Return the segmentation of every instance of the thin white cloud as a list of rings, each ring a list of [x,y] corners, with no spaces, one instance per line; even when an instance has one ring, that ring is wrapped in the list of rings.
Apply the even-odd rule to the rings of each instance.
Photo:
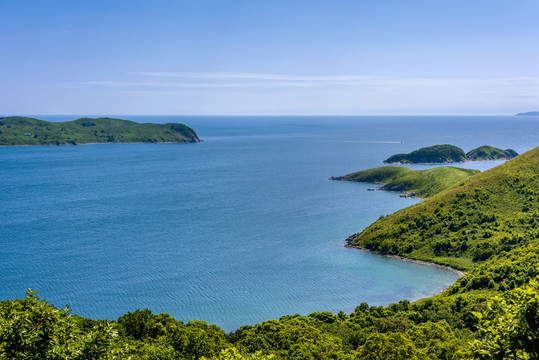
[[[234,72],[139,72],[135,74],[166,79],[172,82],[160,83],[163,88],[169,87],[184,88],[242,88],[311,87],[347,86],[360,88],[383,89],[387,91],[408,91],[412,88],[459,88],[467,92],[494,92],[515,91],[515,89],[539,90],[539,78],[531,77],[497,78],[412,78],[392,76],[340,75],[295,75],[260,73]],[[150,83],[140,82],[148,85],[145,86],[157,86],[158,83]],[[204,80],[214,80],[208,83]],[[179,82],[173,82],[175,80],[182,80]]]
[[[283,81],[337,81],[351,81],[364,80],[381,79],[384,77],[379,77],[355,75],[288,75],[280,74],[258,73],[226,72],[143,72],[135,72],[134,74],[157,77],[168,78],[205,79],[224,80],[231,79],[254,80]]]
[[[220,87],[227,83],[224,87],[239,87],[274,86],[272,84],[279,86],[301,86],[301,84],[326,85],[386,85],[390,84],[409,85],[423,85],[436,84],[457,85],[463,84],[474,85],[492,84],[507,85],[539,85],[539,78],[533,77],[493,78],[415,78],[395,76],[379,76],[344,74],[336,75],[296,75],[261,73],[227,72],[135,72],[130,74],[162,78],[172,81],[170,82],[138,82],[142,84],[185,84],[185,86],[198,86],[195,84],[203,84],[208,87]],[[214,83],[205,82],[201,80],[214,80]],[[178,79],[185,79],[179,82],[171,82]],[[236,80],[231,83],[225,80]]]
[[[368,91],[383,93],[402,93],[448,90],[463,93],[480,93],[484,94],[493,93],[531,93],[535,94],[539,92],[539,78],[531,77],[497,78],[414,78],[350,75],[302,76],[274,74],[244,73],[143,73],[165,78],[161,81],[110,81],[90,81],[74,83],[64,83],[59,85],[66,87],[89,86],[97,87],[153,89],[169,90],[180,89],[244,89],[307,88],[330,89],[345,87],[349,90]]]
[[[224,92],[234,90],[243,91],[266,90],[266,92],[279,91],[289,89],[298,89],[298,94],[302,91],[316,90],[321,91],[341,91],[343,95],[355,93],[359,95],[368,93],[370,96],[376,94],[380,96],[400,94],[405,97],[410,97],[416,94],[433,94],[459,96],[466,94],[476,97],[491,94],[495,94],[514,97],[539,96],[539,77],[485,78],[412,78],[381,76],[340,75],[313,76],[251,73],[150,73],[154,74],[177,74],[177,77],[161,77],[158,81],[142,78],[123,80],[94,80],[79,82],[69,82],[53,84],[26,85],[27,87],[72,88],[84,87],[89,88],[103,88],[133,90],[164,91],[189,90],[209,91],[211,90]],[[179,74],[189,74],[190,77],[181,78]],[[0,87],[8,86],[8,83],[0,83]],[[11,84],[11,86],[25,86],[24,84]]]
[[[337,75],[314,76],[253,73],[153,73],[149,74],[130,73],[114,79],[95,80],[52,84],[49,88],[71,88],[73,93],[80,91],[97,97],[107,95],[108,99],[112,98],[127,99],[125,103],[131,103],[132,99],[145,99],[141,102],[153,102],[171,113],[218,114],[352,114],[368,113],[377,114],[488,113],[500,113],[536,107],[536,101],[539,97],[539,77],[475,78],[424,78],[389,76]]]
[[[85,81],[87,82],[70,83],[72,86],[77,85],[90,85],[116,87],[132,87],[161,88],[179,88],[188,89],[192,88],[196,89],[213,88],[264,88],[287,87],[311,87],[314,85],[303,82],[282,82],[260,83],[241,83],[235,82],[213,83],[193,83],[171,82],[140,82],[118,81]]]

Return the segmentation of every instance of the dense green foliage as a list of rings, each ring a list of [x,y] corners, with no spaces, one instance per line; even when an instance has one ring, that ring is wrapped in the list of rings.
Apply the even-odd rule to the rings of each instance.
[[[67,122],[49,122],[32,118],[14,116],[10,117],[0,118],[0,145],[55,145],[95,143],[128,142],[200,142],[194,130],[182,124],[175,123],[161,124],[146,123],[142,124],[131,121],[111,118],[84,118]]]
[[[365,229],[355,240],[356,245],[385,253],[399,255],[453,266],[467,270],[476,262],[481,262],[503,251],[507,252],[537,240],[539,236],[539,147],[499,166],[471,177],[419,203],[381,219]]]
[[[510,293],[507,299],[495,297],[487,302],[487,311],[482,313],[473,314],[480,319],[477,338],[472,344],[472,353],[479,359],[539,359],[539,284],[538,280],[532,280],[527,287],[516,289]]]
[[[304,316],[297,315],[285,316],[278,320],[270,320],[253,326],[247,325],[227,335],[219,327],[200,321],[191,321],[185,324],[166,314],[153,314],[148,310],[130,312],[111,323],[79,318],[62,311],[43,301],[35,300],[35,295],[29,294],[30,301],[26,300],[4,301],[0,318],[0,359],[26,358],[33,359],[220,359],[378,359],[383,358],[406,359],[457,359],[457,350],[462,347],[462,340],[472,341],[472,331],[478,323],[472,312],[482,310],[481,303],[487,300],[484,296],[453,297],[449,299],[431,299],[413,304],[405,300],[387,307],[371,307],[364,303],[358,306],[352,314],[319,312]]]
[[[343,176],[330,178],[334,180],[376,183],[383,183],[382,190],[405,192],[411,196],[426,197],[431,196],[470,176],[479,173],[479,170],[474,170],[451,167],[441,167],[424,170],[413,170],[408,168],[397,166],[383,166],[350,174]]]
[[[399,163],[403,164],[412,163],[448,163],[468,161],[506,159],[510,159],[518,155],[516,151],[509,149],[504,150],[490,146],[485,145],[472,150],[465,154],[461,148],[451,145],[445,144],[421,148],[410,153],[406,154],[397,154],[393,155],[384,161],[384,163]]]
[[[489,160],[506,159],[510,159],[519,155],[514,149],[508,149],[504,150],[497,148],[485,145],[472,150],[466,154],[467,160]]]
[[[384,163],[442,163],[461,162],[466,160],[466,155],[462,149],[452,145],[446,144],[442,145],[436,145],[419,149],[407,154],[397,154],[393,155],[384,161]]]
[[[256,359],[465,359],[538,359],[539,352],[539,147],[501,165],[471,177],[413,206],[380,219],[356,237],[356,244],[389,253],[449,264],[467,269],[468,273],[442,294],[412,303],[406,300],[383,307],[360,303],[352,314],[323,312],[312,313],[307,316],[291,315],[253,325],[246,325],[228,334],[218,327],[201,321],[180,322],[167,314],[154,314],[149,310],[137,310],[123,315],[115,322],[96,321],[72,316],[67,309],[57,309],[30,292],[24,300],[0,301],[0,359]]]
[[[113,325],[107,322],[95,321],[85,330],[82,329],[84,320],[71,315],[69,308],[57,309],[43,300],[40,300],[36,293],[29,290],[25,299],[0,302],[0,359],[33,359],[37,360],[50,359],[78,359],[82,360],[91,359],[110,359],[118,353],[119,347],[115,345],[116,333],[113,329]]]

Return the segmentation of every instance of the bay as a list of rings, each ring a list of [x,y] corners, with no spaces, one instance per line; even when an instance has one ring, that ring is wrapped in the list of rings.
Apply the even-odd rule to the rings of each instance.
[[[392,154],[412,151],[423,146],[448,143],[462,147],[466,151],[485,144],[523,152],[537,146],[539,123],[536,118],[488,117],[237,117],[117,116],[141,122],[181,122],[193,127],[204,141],[198,144],[108,144],[50,147],[0,147],[1,216],[0,221],[0,299],[21,298],[28,287],[39,290],[41,296],[59,307],[68,303],[77,315],[94,318],[114,319],[130,310],[149,308],[155,313],[166,312],[181,320],[202,319],[228,330],[293,313],[307,314],[314,311],[350,312],[363,301],[375,306],[430,296],[453,283],[459,276],[448,270],[373,255],[342,247],[347,236],[363,229],[379,217],[418,202],[384,191],[365,191],[373,185],[328,181],[329,177],[378,166]],[[461,166],[485,170],[502,162],[468,162]],[[34,116],[48,121],[74,120],[78,116]]]

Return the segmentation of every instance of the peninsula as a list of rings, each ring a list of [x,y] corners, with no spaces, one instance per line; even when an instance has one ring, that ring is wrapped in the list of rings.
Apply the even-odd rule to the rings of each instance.
[[[139,123],[132,121],[105,117],[95,118],[83,118],[66,122],[50,122],[33,118],[17,116],[0,118],[0,145],[6,146],[11,145],[74,145],[90,143],[163,143],[169,142],[174,143],[195,143],[200,141],[195,131],[187,126],[179,123],[156,124],[152,123]]]
[[[479,173],[481,171],[447,166],[423,170],[414,170],[400,166],[384,166],[361,171],[338,177],[330,177],[331,180],[372,183],[384,185],[378,189],[390,191],[404,192],[408,196],[427,198],[447,188],[464,179]]]
[[[436,145],[419,149],[407,154],[396,154],[383,161],[384,163],[399,164],[430,163],[450,163],[470,161],[511,159],[519,154],[515,150],[509,149],[504,150],[497,148],[485,145],[466,153],[460,148],[453,145],[445,144],[441,145]]]

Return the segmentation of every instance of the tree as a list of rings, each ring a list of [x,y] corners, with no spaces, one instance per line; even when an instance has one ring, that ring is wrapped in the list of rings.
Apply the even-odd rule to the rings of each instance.
[[[269,360],[275,357],[273,355],[263,355],[261,351],[254,354],[250,354],[244,355],[240,354],[235,348],[228,348],[226,349],[222,349],[219,354],[209,359],[205,357],[201,357],[201,360]]]
[[[398,360],[407,360],[428,359],[422,352],[417,349],[412,341],[402,333],[390,333],[389,335],[381,333],[372,333],[369,337],[364,345],[359,348],[356,357],[357,359],[368,360],[383,360],[387,359]]]
[[[530,282],[528,286],[513,290],[507,299],[496,297],[488,302],[488,310],[483,313],[473,313],[480,319],[478,327],[477,339],[471,343],[471,356],[475,359],[539,359],[539,278]]]
[[[99,323],[87,332],[82,331],[78,325],[76,317],[70,315],[70,310],[67,306],[63,309],[58,309],[38,297],[37,292],[29,289],[25,299],[20,299],[0,302],[0,359],[57,360],[107,359],[111,357],[114,352],[118,353],[113,346],[113,338],[117,336],[110,323],[104,322]]]

